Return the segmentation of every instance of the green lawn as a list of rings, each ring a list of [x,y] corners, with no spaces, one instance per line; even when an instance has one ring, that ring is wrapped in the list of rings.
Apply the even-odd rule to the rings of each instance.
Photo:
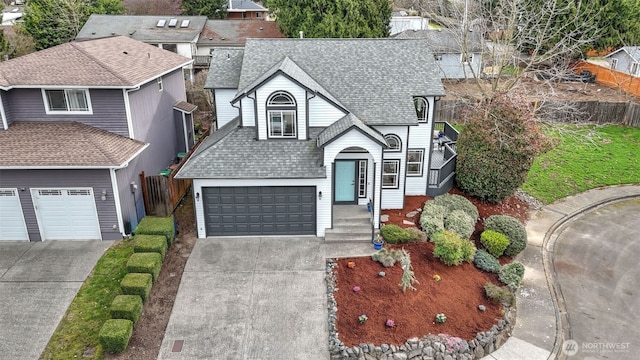
[[[110,318],[109,307],[114,297],[121,294],[120,282],[126,274],[125,266],[126,260],[133,252],[133,241],[123,240],[108,249],[96,265],[93,272],[80,289],[41,356],[41,359],[103,359],[102,350],[98,343],[98,333],[104,322]]]
[[[563,131],[551,130],[550,135],[558,137],[559,143],[557,147],[547,153],[537,157],[521,189],[545,203],[551,203],[555,200],[591,189],[603,186],[636,183],[640,183],[640,128],[632,128],[612,125],[599,127],[573,127],[567,126],[563,129],[585,133],[589,131],[595,132],[594,143],[586,141],[584,136],[569,135]]]

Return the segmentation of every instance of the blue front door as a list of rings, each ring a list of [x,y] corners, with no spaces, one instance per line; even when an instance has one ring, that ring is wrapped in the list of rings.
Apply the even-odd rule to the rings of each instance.
[[[337,203],[355,203],[356,199],[355,185],[356,173],[356,161],[351,160],[347,161],[335,161],[335,187],[334,194],[335,192],[334,201]]]

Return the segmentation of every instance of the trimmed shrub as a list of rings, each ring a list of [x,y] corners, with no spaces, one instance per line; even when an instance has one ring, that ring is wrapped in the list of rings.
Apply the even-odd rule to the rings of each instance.
[[[133,331],[133,323],[131,320],[123,319],[108,319],[99,331],[99,341],[104,351],[111,353],[119,353],[124,351],[127,347]]]
[[[504,234],[509,240],[509,246],[504,250],[504,254],[510,256],[514,256],[521,252],[526,248],[527,242],[527,235],[525,227],[518,219],[507,215],[491,215],[484,222],[484,226],[485,230],[493,230]]]
[[[156,253],[133,253],[129,258],[127,262],[126,267],[127,272],[132,273],[148,273],[152,275],[154,283],[156,281],[159,275],[161,269],[162,263],[162,258],[160,254]]]
[[[474,219],[474,223],[478,219],[479,213],[475,205],[463,196],[455,194],[447,194],[449,193],[435,197],[434,200],[435,204],[440,205],[445,207],[448,213],[449,213],[455,210],[462,210]]]
[[[422,228],[426,233],[427,236],[430,240],[437,233],[445,230],[444,223],[444,218],[448,210],[443,206],[437,204],[433,201],[427,201],[425,204],[419,221]]]
[[[175,225],[173,216],[165,217],[159,217],[145,216],[140,222],[135,230],[135,235],[165,235],[167,243],[167,247],[170,247],[173,242],[175,238]]]
[[[449,266],[455,265],[459,265],[464,261],[471,261],[476,250],[474,245],[470,241],[461,239],[457,233],[445,230],[445,231],[435,234],[432,240],[435,244],[433,255],[441,260],[445,264]]]
[[[505,286],[500,287],[492,283],[489,282],[484,285],[485,294],[487,298],[493,301],[500,303],[504,305],[511,306],[515,303],[515,297],[511,291]]]
[[[138,320],[141,314],[143,306],[142,298],[137,295],[119,295],[114,298],[111,304],[110,311],[111,318],[116,319],[126,319],[131,320],[135,324]]]
[[[392,244],[403,243],[408,241],[408,234],[404,230],[404,229],[397,225],[389,224],[390,225],[385,225],[380,228],[380,232],[386,243]]]
[[[135,235],[134,253],[138,253],[155,252],[161,254],[162,258],[164,258],[166,254],[167,250],[167,242],[165,237],[161,235]]]
[[[123,294],[130,295],[138,295],[142,299],[143,303],[149,296],[152,285],[153,279],[151,274],[145,273],[130,273],[126,274],[121,282],[121,287]]]
[[[502,255],[509,244],[508,238],[503,234],[496,231],[490,230],[486,230],[482,232],[480,237],[480,241],[487,251],[493,256],[498,257]]]
[[[380,228],[380,232],[385,241],[386,242],[391,244],[404,243],[411,241],[424,241],[426,237],[419,229],[415,228],[409,228],[405,229],[393,224],[388,224],[390,225],[385,225]]]
[[[386,267],[390,267],[394,265],[396,261],[400,260],[402,256],[402,252],[396,249],[388,251],[385,247],[377,252],[372,255],[372,259],[379,262]]]
[[[484,271],[494,273],[499,273],[501,266],[495,257],[484,250],[478,249],[475,254],[473,261],[476,267]]]
[[[513,262],[503,266],[500,271],[498,276],[500,281],[507,285],[514,290],[518,288],[521,284],[524,274],[525,269],[523,264],[519,262]]]
[[[445,217],[444,222],[445,229],[456,232],[464,239],[469,239],[473,233],[475,229],[476,220],[462,210],[454,210]]]

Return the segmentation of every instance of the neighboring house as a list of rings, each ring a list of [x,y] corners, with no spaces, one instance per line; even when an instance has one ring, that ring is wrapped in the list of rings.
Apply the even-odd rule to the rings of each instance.
[[[620,71],[635,76],[640,77],[640,46],[625,46],[605,56],[609,61],[610,69]]]
[[[469,32],[466,40],[467,44],[466,49],[461,45],[463,42],[460,35],[452,30],[448,29],[442,29],[440,30],[409,30],[402,32],[395,36],[396,39],[421,39],[429,44],[430,49],[433,53],[442,78],[451,79],[456,79],[473,78],[474,75],[480,77],[482,69],[482,57],[483,47],[482,38],[478,32]]]
[[[393,12],[389,23],[390,29],[390,36],[392,36],[407,30],[427,30],[429,27],[429,19],[421,16],[412,16],[408,15],[406,11],[401,11],[397,12]]]
[[[217,48],[244,47],[245,43],[248,38],[286,38],[279,30],[276,22],[256,20],[208,20],[197,42],[198,56],[208,56]]]
[[[182,68],[191,62],[188,58],[121,36],[67,43],[0,63],[0,167],[0,240],[119,239],[132,231],[145,212],[140,189],[140,173],[155,174],[174,162],[178,152],[187,151],[193,144],[192,107],[185,103],[186,97]]]
[[[245,20],[258,19],[263,20],[267,19],[268,13],[268,9],[256,3],[249,0],[229,0],[227,8],[227,19],[234,20],[240,19]]]
[[[248,39],[244,49],[215,50],[206,86],[214,92],[219,129],[208,138],[181,168],[176,177],[193,179],[198,236],[231,235],[303,234],[325,236],[327,229],[333,228],[334,206],[371,204],[374,228],[380,227],[380,209],[403,208],[405,195],[434,195],[448,191],[451,185],[455,163],[454,147],[447,145],[441,150],[435,150],[432,140],[434,129],[433,110],[437,99],[445,94],[431,51],[423,40],[366,39]],[[448,166],[449,174],[440,173],[440,166]],[[444,123],[437,128],[450,132]]]
[[[101,38],[119,35],[126,36],[139,41],[156,46],[183,56],[192,59],[197,52],[197,42],[207,20],[207,16],[193,16],[151,15],[147,16],[133,15],[114,15],[92,14],[77,35],[75,40],[85,40]],[[193,78],[193,64],[191,63],[184,68],[189,78]]]

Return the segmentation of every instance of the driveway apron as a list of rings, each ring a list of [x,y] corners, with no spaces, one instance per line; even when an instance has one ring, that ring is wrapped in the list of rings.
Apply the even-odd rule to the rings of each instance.
[[[577,343],[571,350],[576,359],[638,359],[640,352],[640,275],[640,267],[637,262],[640,255],[640,239],[638,227],[640,216],[640,198],[607,205],[587,213],[574,221],[560,234],[556,242],[554,266],[568,315],[570,333],[565,335]]]
[[[38,359],[77,292],[104,252],[113,243],[109,241],[51,241],[47,242],[0,242],[0,359]]]
[[[198,240],[187,263],[158,359],[288,359],[325,360],[329,358],[327,342],[328,336],[326,313],[325,256],[323,240],[313,237],[270,237],[254,238],[245,237],[241,238],[211,238]]]

